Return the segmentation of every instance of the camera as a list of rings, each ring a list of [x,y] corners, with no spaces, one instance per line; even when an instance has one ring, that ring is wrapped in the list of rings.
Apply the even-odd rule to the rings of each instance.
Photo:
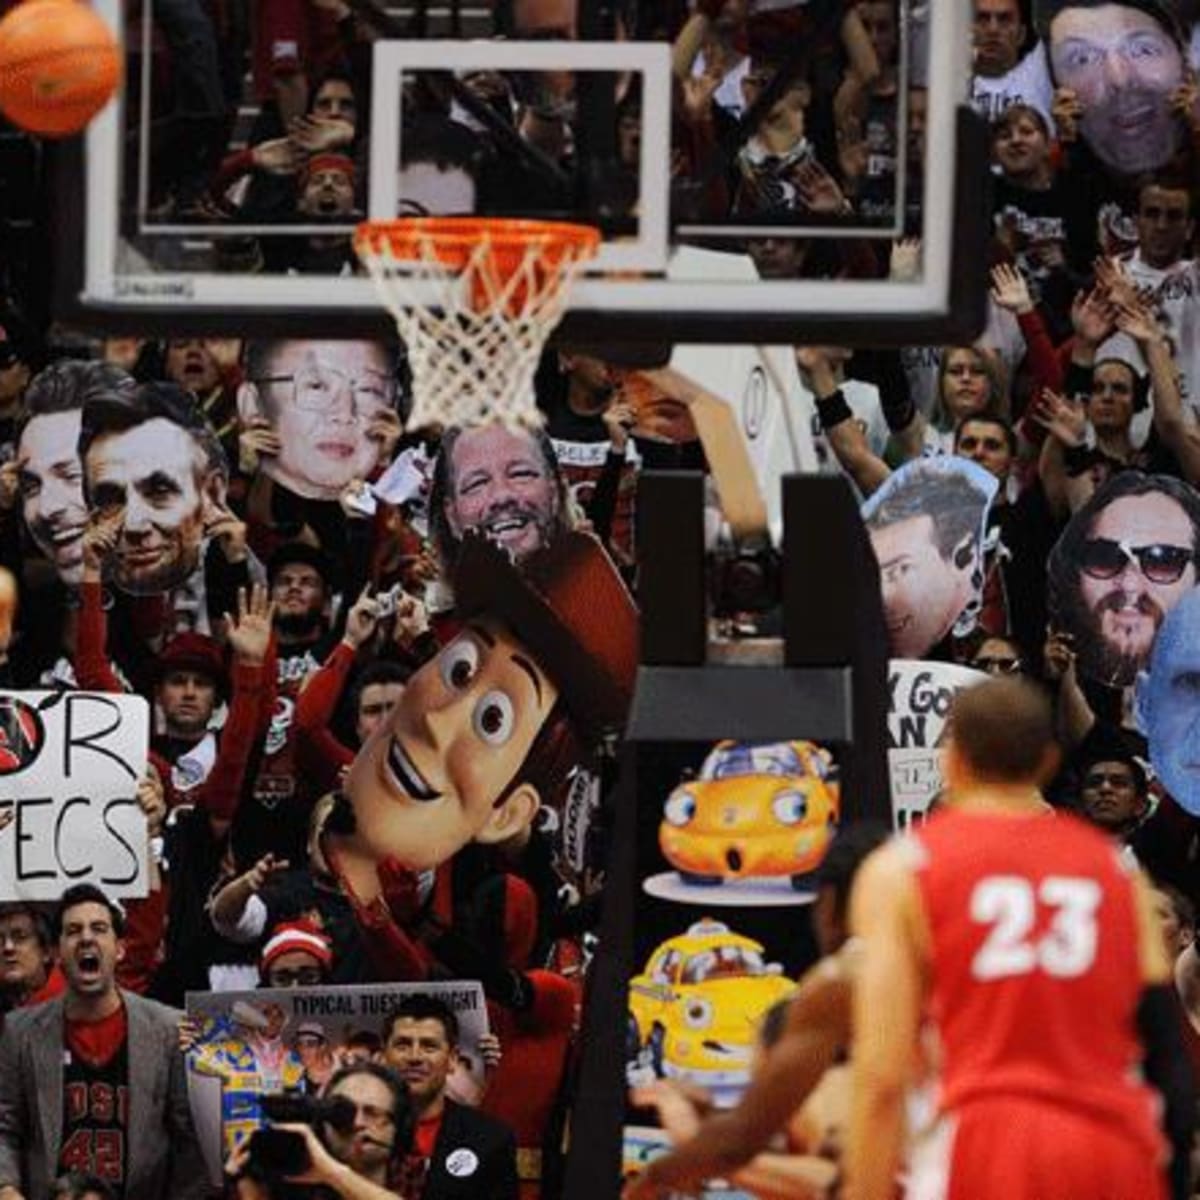
[[[401,584],[396,584],[389,590],[376,596],[378,616],[381,619],[394,615],[399,601],[404,593]]]
[[[343,1095],[325,1098],[285,1093],[265,1095],[261,1099],[262,1110],[270,1121],[280,1124],[328,1125],[342,1133],[353,1133],[357,1113],[354,1103]],[[311,1164],[307,1143],[302,1135],[296,1131],[267,1127],[255,1131],[249,1141],[249,1164],[272,1177],[285,1178],[304,1173]]]

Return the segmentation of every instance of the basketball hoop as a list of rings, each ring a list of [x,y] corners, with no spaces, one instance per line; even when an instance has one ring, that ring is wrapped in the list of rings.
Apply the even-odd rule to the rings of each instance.
[[[569,288],[580,268],[597,253],[599,230],[578,224],[512,219],[435,217],[363,222],[353,238],[356,252],[369,271],[407,349],[412,376],[413,405],[408,428],[499,421],[510,427],[534,427],[541,424],[532,384],[542,346],[563,316]]]

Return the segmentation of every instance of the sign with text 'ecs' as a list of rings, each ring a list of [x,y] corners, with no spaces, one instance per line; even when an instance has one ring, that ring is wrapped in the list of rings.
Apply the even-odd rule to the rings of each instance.
[[[149,739],[148,701],[138,696],[89,692],[1,691],[0,696],[0,810],[11,809],[14,819],[0,835],[0,899],[56,900],[68,885],[94,883],[112,897],[143,897],[148,893],[146,821],[136,801],[137,786],[146,768]]]

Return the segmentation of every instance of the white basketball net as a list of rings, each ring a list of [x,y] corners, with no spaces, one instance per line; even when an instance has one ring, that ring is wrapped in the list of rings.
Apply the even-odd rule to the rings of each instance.
[[[407,427],[464,425],[497,420],[510,428],[539,426],[541,422],[532,383],[543,344],[563,316],[570,284],[594,251],[591,246],[564,243],[549,233],[522,242],[513,252],[502,228],[497,236],[507,252],[520,254],[514,270],[500,269],[489,232],[483,230],[467,251],[462,265],[443,262],[435,232],[405,234],[410,245],[399,259],[386,237],[359,236],[356,249],[366,265],[406,347],[412,378],[412,407]],[[421,301],[412,298],[414,284],[420,284]]]

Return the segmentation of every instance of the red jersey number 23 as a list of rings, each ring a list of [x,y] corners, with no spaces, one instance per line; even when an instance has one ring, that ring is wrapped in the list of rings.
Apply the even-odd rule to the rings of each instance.
[[[1097,911],[1102,898],[1101,886],[1095,879],[1051,875],[1036,883],[1021,876],[996,875],[981,879],[971,892],[970,915],[973,922],[990,927],[972,962],[972,975],[979,980],[993,980],[1041,971],[1054,977],[1071,978],[1086,974],[1095,960],[1097,945]]]

